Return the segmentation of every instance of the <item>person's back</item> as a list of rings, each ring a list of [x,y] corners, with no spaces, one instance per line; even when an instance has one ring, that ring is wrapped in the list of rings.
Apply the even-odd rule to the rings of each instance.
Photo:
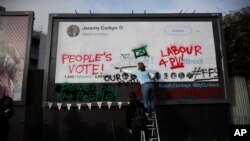
[[[129,93],[130,103],[128,107],[127,108],[127,127],[129,128],[129,132],[131,133],[133,137],[133,141],[140,141],[141,134],[141,131],[144,131],[145,135],[146,141],[148,141],[148,131],[147,126],[146,126],[148,121],[147,118],[144,106],[142,102],[138,100],[136,100],[136,95],[133,93]]]

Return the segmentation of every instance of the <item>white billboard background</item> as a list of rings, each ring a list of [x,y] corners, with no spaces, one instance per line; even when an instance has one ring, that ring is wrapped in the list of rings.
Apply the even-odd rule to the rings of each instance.
[[[212,22],[205,21],[207,22],[59,22],[56,68],[55,83],[98,83],[117,82],[120,80],[110,81],[105,81],[103,76],[108,75],[115,77],[118,74],[122,74],[116,67],[125,67],[128,69],[138,69],[135,67],[128,67],[131,66],[136,66],[138,62],[144,62],[148,70],[153,70],[158,72],[162,77],[157,81],[164,82],[191,82],[196,80],[194,79],[203,79],[203,81],[216,81],[217,75],[216,69],[217,69],[214,38],[213,35]],[[69,36],[67,32],[68,28],[73,25],[79,26],[79,34],[73,37]],[[174,72],[178,75],[180,72],[185,74],[185,78],[170,78],[170,74]],[[197,73],[196,77],[190,78],[186,77],[189,72]],[[164,78],[165,73],[169,74],[168,77]],[[197,72],[193,70],[200,70]]]

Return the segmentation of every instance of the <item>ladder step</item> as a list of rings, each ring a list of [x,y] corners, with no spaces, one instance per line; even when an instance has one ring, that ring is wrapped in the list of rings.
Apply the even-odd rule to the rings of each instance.
[[[155,115],[154,117],[147,117],[149,121],[151,119],[154,120],[155,119]]]
[[[149,141],[157,141],[159,139],[157,138],[149,138]]]
[[[154,122],[153,124],[147,125],[147,127],[154,127]]]
[[[155,127],[155,120],[151,120],[147,121],[149,122],[147,125],[147,127]]]

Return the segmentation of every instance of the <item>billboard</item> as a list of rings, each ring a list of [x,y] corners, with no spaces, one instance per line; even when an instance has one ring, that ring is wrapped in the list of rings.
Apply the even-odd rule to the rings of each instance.
[[[26,85],[28,69],[29,59],[29,52],[31,39],[31,35],[33,22],[33,12],[5,12],[0,14],[0,97],[9,96],[13,98],[15,104],[25,104]]]
[[[158,103],[168,103],[181,101],[204,102],[220,100],[226,100],[224,85],[225,74],[223,66],[224,60],[221,60],[223,46],[219,24],[221,16],[220,14],[186,14],[182,15],[154,14],[122,15],[124,14],[92,15],[55,15],[52,14],[50,19],[51,25],[51,42],[49,45],[50,50],[49,69],[50,74],[47,79],[47,91],[50,98],[55,100],[86,101],[107,101],[107,99],[98,99],[99,93],[113,93],[112,101],[121,100],[126,100],[128,91],[135,91],[140,94],[140,90],[137,79],[132,75],[122,72],[118,68],[120,67],[132,70],[137,69],[137,63],[142,62],[146,65],[146,69],[158,74],[155,84],[157,88],[155,94]],[[103,92],[103,86],[108,87],[110,91]],[[95,94],[92,99],[83,97],[90,97],[90,93]],[[92,88],[91,92],[87,90]]]

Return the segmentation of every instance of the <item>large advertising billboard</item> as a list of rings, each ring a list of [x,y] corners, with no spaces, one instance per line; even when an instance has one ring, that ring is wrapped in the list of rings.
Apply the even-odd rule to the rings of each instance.
[[[223,60],[221,60],[222,48],[221,32],[218,26],[220,14],[170,15],[147,14],[145,15],[105,15],[90,16],[82,15],[65,17],[56,15],[55,17],[51,16],[51,35],[49,69],[50,74],[47,81],[49,99],[59,100],[80,101],[106,101],[109,99],[97,98],[102,93],[112,93],[113,96],[112,101],[121,100],[126,100],[127,92],[132,91],[140,92],[139,85],[137,79],[132,75],[122,72],[118,68],[124,68],[129,70],[133,70],[137,69],[137,63],[142,62],[146,65],[146,69],[156,74],[157,78],[155,82],[156,88],[155,95],[158,103],[165,103],[183,101],[207,101],[225,100],[226,96],[224,86],[224,80],[225,74],[223,68]],[[103,86],[108,87],[108,91],[103,92]],[[88,97],[94,93],[93,99],[81,97]]]
[[[9,96],[13,99],[16,104],[25,104],[26,85],[28,69],[29,59],[29,52],[31,39],[31,35],[33,22],[33,12],[5,12],[0,14],[0,98],[4,96]]]

